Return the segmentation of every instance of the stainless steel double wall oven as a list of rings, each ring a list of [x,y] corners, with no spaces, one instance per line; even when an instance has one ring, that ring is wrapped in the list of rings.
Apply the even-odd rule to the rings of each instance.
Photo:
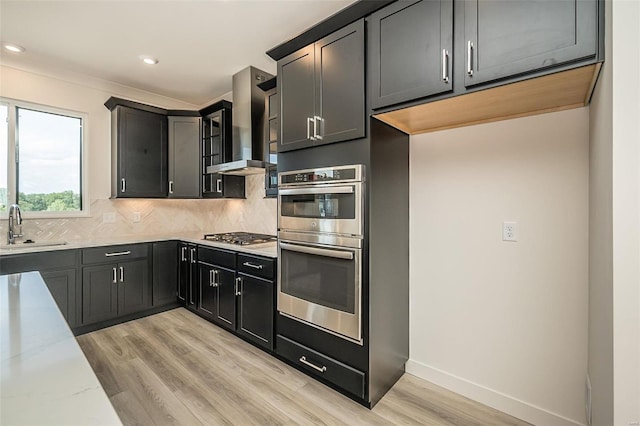
[[[279,174],[278,210],[279,243],[278,248],[278,309],[281,314],[325,330],[348,340],[362,344],[362,247],[364,239],[365,177],[363,164],[284,172]]]

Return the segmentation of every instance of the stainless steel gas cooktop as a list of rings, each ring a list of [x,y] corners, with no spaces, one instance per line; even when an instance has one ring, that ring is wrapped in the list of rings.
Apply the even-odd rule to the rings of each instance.
[[[228,232],[230,233],[208,234],[204,234],[204,240],[221,242],[239,245],[247,245],[264,243],[276,241],[276,237],[272,235],[260,234],[244,232]]]

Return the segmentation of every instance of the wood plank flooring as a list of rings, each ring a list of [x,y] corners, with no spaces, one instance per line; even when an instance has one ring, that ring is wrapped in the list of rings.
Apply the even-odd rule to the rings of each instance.
[[[388,425],[526,425],[526,423],[408,374],[403,377],[371,411],[367,409],[238,338],[182,308],[79,336],[78,341],[121,419],[125,425]]]

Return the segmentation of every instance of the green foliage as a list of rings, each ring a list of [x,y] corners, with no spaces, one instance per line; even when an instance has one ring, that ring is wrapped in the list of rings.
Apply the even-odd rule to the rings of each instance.
[[[19,193],[19,205],[23,211],[80,211],[80,195],[69,190],[63,192],[44,194],[26,194],[22,192]]]
[[[7,188],[0,188],[0,211],[6,211],[7,207]]]

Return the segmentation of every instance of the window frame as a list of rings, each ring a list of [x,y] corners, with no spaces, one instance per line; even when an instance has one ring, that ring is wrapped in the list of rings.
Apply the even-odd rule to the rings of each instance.
[[[23,219],[44,219],[90,217],[90,199],[88,195],[88,163],[89,159],[88,152],[88,117],[87,113],[46,105],[28,102],[4,97],[0,97],[0,105],[6,105],[8,109],[7,170],[7,205],[15,204],[17,197],[17,169],[16,155],[18,145],[17,134],[17,109],[21,108],[43,113],[47,113],[81,119],[81,124],[80,169],[80,196],[81,210],[77,211],[22,211]],[[2,213],[2,219],[8,219],[8,210]]]

